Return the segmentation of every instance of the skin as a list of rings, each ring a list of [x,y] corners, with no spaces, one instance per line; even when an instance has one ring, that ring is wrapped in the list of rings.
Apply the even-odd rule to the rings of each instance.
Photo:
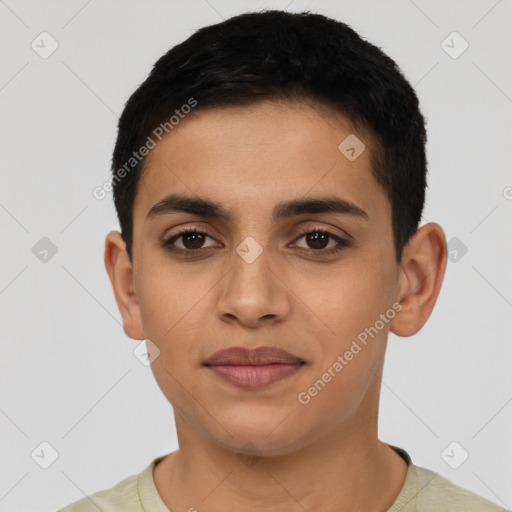
[[[150,339],[161,351],[151,366],[159,387],[173,406],[180,449],[167,456],[152,471],[156,487],[166,506],[174,512],[195,508],[199,511],[287,511],[318,510],[387,511],[401,491],[408,470],[405,462],[377,437],[379,393],[388,332],[408,337],[420,330],[432,312],[442,284],[447,258],[445,232],[433,222],[420,227],[404,250],[401,264],[395,261],[389,198],[371,174],[371,138],[354,130],[346,118],[317,105],[276,101],[247,106],[193,112],[149,153],[134,205],[133,266],[118,231],[106,235],[105,263],[128,337],[135,339]],[[272,346],[287,350],[306,362],[297,374],[259,390],[244,390],[226,383],[202,365],[204,360],[218,350],[239,345],[249,347]],[[270,215],[275,204],[283,200],[328,195],[347,199],[367,212],[368,220],[350,214],[307,213],[275,222]],[[397,302],[402,310],[306,405],[299,403],[297,394],[308,390],[366,328],[371,326]],[[169,193],[204,196],[222,204],[234,216],[231,221],[203,218],[187,213],[169,213],[146,220],[149,209]],[[183,238],[174,241],[178,247],[201,247],[202,254],[188,260],[162,247],[162,242],[186,226],[209,232],[202,245]],[[335,255],[324,256],[322,246],[300,233],[301,228],[321,229],[354,241]],[[366,144],[366,150],[354,161],[349,161],[338,149],[339,144],[353,132]],[[235,250],[248,235],[255,239],[263,251],[256,260],[248,264]],[[338,244],[330,238],[323,245],[328,249]],[[241,455],[255,452],[257,456],[244,459]]]

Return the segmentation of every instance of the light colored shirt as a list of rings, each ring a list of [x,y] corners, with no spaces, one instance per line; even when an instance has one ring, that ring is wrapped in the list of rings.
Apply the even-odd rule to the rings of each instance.
[[[505,509],[474,493],[455,485],[448,480],[433,471],[414,465],[408,453],[403,449],[390,445],[407,463],[408,470],[404,484],[399,494],[387,512],[507,512]],[[155,465],[167,455],[155,459],[139,474],[129,476],[118,483],[110,489],[103,490],[83,498],[56,512],[171,512],[164,503],[159,495],[154,482],[152,472]]]

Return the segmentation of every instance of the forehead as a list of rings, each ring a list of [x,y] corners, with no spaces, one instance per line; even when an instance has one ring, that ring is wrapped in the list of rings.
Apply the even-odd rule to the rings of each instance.
[[[339,113],[335,114],[324,106],[314,106],[302,103],[272,101],[248,106],[199,110],[187,116],[147,155],[135,202],[135,216],[146,215],[155,204],[169,194],[198,195],[204,197],[212,197],[237,213],[266,209],[271,215],[273,206],[285,198],[298,198],[306,196],[337,195],[370,213],[387,207],[387,196],[374,179],[371,169],[372,141],[363,133],[355,131],[349,120]],[[347,144],[354,146],[357,152],[364,150],[354,159],[346,152]]]

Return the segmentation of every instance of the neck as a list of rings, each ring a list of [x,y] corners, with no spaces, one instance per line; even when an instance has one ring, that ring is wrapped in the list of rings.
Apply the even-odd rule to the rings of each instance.
[[[381,511],[389,508],[401,491],[407,472],[407,466],[404,460],[391,448],[378,440],[375,425],[363,422],[348,429],[330,432],[306,446],[283,455],[266,457],[254,457],[238,454],[217,444],[186,424],[178,412],[176,420],[180,449],[169,455],[156,466],[153,475],[157,489],[167,507],[173,512],[180,510],[201,510],[212,512],[233,510],[287,512],[291,510],[360,511]]]

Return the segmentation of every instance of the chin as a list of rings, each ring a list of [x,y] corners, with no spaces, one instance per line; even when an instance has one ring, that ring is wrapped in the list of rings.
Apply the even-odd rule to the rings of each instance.
[[[275,417],[272,417],[272,421],[265,421],[261,420],[255,423],[251,423],[243,422],[242,417],[240,422],[232,423],[222,422],[226,427],[227,432],[222,429],[216,429],[216,434],[210,431],[210,435],[214,438],[216,442],[225,448],[241,455],[254,456],[265,456],[265,457],[286,455],[296,450],[305,443],[302,441],[306,433],[297,431],[297,422],[291,422],[287,424],[286,420],[282,423],[283,417],[281,417],[276,421]]]

